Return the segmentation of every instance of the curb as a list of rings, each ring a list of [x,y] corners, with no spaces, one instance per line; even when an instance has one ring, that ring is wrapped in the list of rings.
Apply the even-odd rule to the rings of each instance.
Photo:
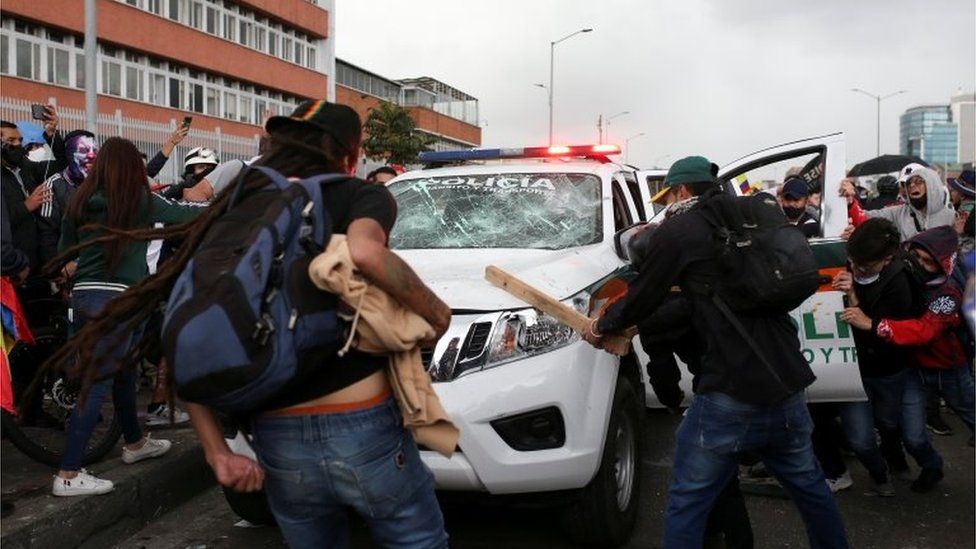
[[[202,449],[191,432],[185,435],[172,432],[173,447],[165,456],[135,465],[125,465],[119,458],[100,463],[95,474],[113,480],[116,490],[106,495],[63,498],[52,496],[47,488],[17,501],[15,513],[4,520],[0,543],[5,549],[96,547],[106,547],[123,540],[140,529],[147,523],[171,510],[215,484],[211,470],[205,461]]]

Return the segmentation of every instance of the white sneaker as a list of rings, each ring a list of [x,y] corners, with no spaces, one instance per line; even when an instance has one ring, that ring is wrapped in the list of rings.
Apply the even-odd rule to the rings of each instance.
[[[67,479],[55,475],[52,486],[52,494],[55,496],[61,496],[102,495],[110,492],[114,490],[114,485],[112,481],[98,478],[88,473],[85,469],[81,469],[74,478]]]
[[[165,404],[153,412],[147,413],[146,418],[146,427],[161,426],[166,426],[186,423],[190,419],[188,414],[184,411],[177,407],[173,408],[172,424],[170,420],[170,408],[168,404]]]
[[[853,481],[848,470],[842,475],[836,479],[826,478],[826,482],[831,492],[834,493],[847,489],[853,486]]]
[[[139,450],[131,450],[123,445],[122,460],[127,464],[132,464],[147,459],[160,456],[169,451],[171,447],[171,441],[162,439],[152,439],[148,434],[143,445]]]

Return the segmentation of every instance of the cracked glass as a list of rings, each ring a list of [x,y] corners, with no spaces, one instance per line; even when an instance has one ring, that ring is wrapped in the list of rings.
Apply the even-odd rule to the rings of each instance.
[[[455,176],[441,176],[401,180],[388,185],[398,204],[398,219],[390,235],[390,247],[396,249],[503,248],[558,250],[600,242],[602,235],[601,181],[596,175],[575,173],[499,173]]]

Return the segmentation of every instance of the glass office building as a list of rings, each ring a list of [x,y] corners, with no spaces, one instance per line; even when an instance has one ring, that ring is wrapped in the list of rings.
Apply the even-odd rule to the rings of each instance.
[[[952,119],[949,105],[930,105],[910,108],[900,116],[900,154],[917,156],[929,163],[942,165],[958,163],[958,126]]]

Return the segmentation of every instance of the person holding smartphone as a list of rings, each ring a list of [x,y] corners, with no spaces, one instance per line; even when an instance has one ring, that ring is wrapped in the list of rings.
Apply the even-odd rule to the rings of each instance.
[[[175,149],[175,147],[185,139],[188,134],[190,126],[186,119],[193,119],[185,116],[183,124],[177,127],[168,139],[162,145],[160,149],[146,165],[148,178],[154,179],[162,169]]]

